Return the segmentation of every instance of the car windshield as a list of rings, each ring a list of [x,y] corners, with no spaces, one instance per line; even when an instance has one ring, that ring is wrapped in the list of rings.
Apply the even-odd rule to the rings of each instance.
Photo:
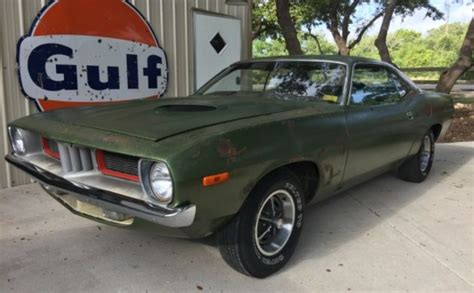
[[[288,100],[318,100],[332,103],[336,103],[341,101],[343,93],[346,74],[346,65],[336,63],[317,61],[306,62],[298,61],[281,61],[279,62],[263,62],[243,63],[235,65],[225,70],[201,88],[195,95],[217,95],[224,96],[237,94],[252,95],[266,97],[273,97]]]

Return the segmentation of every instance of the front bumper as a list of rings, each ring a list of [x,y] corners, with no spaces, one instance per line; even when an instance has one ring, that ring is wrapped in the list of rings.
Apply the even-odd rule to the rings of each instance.
[[[98,208],[103,209],[104,214],[112,212],[119,213],[138,218],[161,225],[174,228],[178,228],[191,226],[194,222],[196,211],[196,205],[190,205],[173,209],[163,208],[151,206],[137,199],[129,198],[114,192],[104,190],[68,180],[45,170],[17,156],[11,154],[4,157],[8,162],[37,179],[50,195],[68,207],[71,211],[81,215],[99,220],[108,221],[108,217],[99,217],[93,208]],[[121,224],[121,221],[115,221],[110,218],[110,223]],[[81,209],[80,206],[88,208]]]

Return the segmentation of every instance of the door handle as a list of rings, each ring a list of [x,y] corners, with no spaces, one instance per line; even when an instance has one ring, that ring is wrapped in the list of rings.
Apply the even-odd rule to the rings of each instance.
[[[409,112],[406,112],[406,115],[409,120],[413,120],[414,118],[413,114],[410,110]]]

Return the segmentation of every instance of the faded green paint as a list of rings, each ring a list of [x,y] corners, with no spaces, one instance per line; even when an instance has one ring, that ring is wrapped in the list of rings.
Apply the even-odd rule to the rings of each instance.
[[[293,162],[309,161],[315,163],[319,172],[319,184],[315,202],[396,166],[407,157],[416,153],[419,148],[422,136],[434,125],[442,125],[442,135],[449,125],[452,114],[452,100],[446,95],[415,92],[397,105],[357,107],[347,105],[347,95],[343,105],[309,101],[285,101],[237,96],[212,98],[199,96],[155,101],[139,101],[118,105],[93,108],[77,108],[37,114],[14,121],[11,125],[33,131],[55,140],[166,162],[170,167],[174,182],[174,207],[190,203],[197,205],[196,221],[192,226],[175,231],[159,226],[163,233],[179,236],[200,237],[216,231],[231,217],[238,212],[243,202],[258,181],[273,170]],[[230,172],[230,180],[222,184],[203,188],[201,181],[203,176],[224,172]],[[159,108],[168,105],[190,105],[213,106],[215,110],[175,112],[169,109]],[[342,57],[324,58],[346,63],[350,69],[353,62],[367,60]],[[410,120],[404,114],[410,110],[416,119]]]

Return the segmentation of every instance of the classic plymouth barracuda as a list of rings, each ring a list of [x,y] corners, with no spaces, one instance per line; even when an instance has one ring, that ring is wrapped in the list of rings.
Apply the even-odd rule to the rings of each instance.
[[[217,232],[221,254],[226,262],[238,271],[259,278],[266,277],[284,266],[294,251],[304,220],[304,207],[392,169],[397,170],[400,178],[413,182],[422,182],[431,170],[436,140],[447,131],[453,111],[452,100],[446,95],[423,92],[401,72],[391,65],[362,58],[310,56],[263,59],[238,62],[225,69],[190,97],[140,101],[106,106],[66,109],[36,114],[12,122],[8,127],[13,152],[5,157],[9,162],[37,179],[48,193],[74,213],[95,220],[119,226],[128,226],[142,222],[152,222],[161,233],[178,237],[201,238]]]

